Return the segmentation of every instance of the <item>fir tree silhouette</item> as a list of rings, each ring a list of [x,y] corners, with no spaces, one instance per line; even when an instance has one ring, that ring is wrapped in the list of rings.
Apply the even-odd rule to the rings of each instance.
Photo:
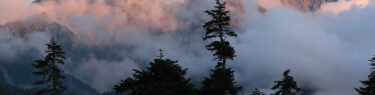
[[[237,95],[237,93],[242,87],[236,85],[236,83],[234,80],[234,71],[230,68],[226,68],[227,60],[227,59],[232,60],[235,56],[235,51],[234,49],[226,39],[228,37],[237,37],[236,33],[230,29],[230,17],[228,16],[229,10],[228,12],[225,8],[226,2],[222,3],[220,0],[216,0],[216,4],[215,9],[205,11],[212,19],[204,24],[203,27],[206,31],[205,36],[202,40],[209,40],[213,41],[211,42],[207,45],[206,44],[206,48],[212,52],[213,52],[213,55],[218,62],[215,68],[216,69],[211,70],[212,74],[209,78],[205,78],[203,81],[203,86],[200,90],[200,95]]]
[[[128,92],[129,94],[130,95],[195,95],[195,90],[192,84],[189,83],[190,79],[186,79],[185,77],[187,69],[182,69],[182,67],[175,63],[179,62],[174,60],[168,59],[163,59],[164,56],[161,49],[160,51],[160,55],[152,62],[150,62],[150,67],[146,68],[146,70],[134,70],[135,72],[133,75],[134,78],[127,78],[126,80],[122,80],[118,85],[115,85],[113,89],[118,93]]]
[[[362,81],[360,82],[365,86],[363,87],[355,88],[355,89],[358,93],[360,95],[375,95],[375,55],[373,58],[369,60],[371,64],[370,63],[371,67],[371,72],[368,76],[368,80]]]
[[[277,81],[275,81],[276,84],[270,89],[274,90],[278,90],[273,94],[270,95],[297,95],[300,91],[301,89],[297,87],[297,83],[292,76],[289,76],[290,71],[289,69],[287,70],[283,73],[283,78],[284,76],[283,80]]]
[[[225,39],[228,37],[237,37],[236,33],[230,29],[230,16],[228,16],[229,11],[225,10],[225,8],[226,2],[222,3],[220,0],[216,0],[216,5],[214,10],[210,10],[204,11],[213,19],[205,23],[203,27],[206,30],[205,37],[202,39],[205,40],[211,39],[215,41],[213,41],[207,45],[206,46],[207,49],[214,52],[213,57],[214,55],[219,62],[220,60],[219,65],[226,69],[226,60],[228,59],[232,60],[235,56],[235,51],[228,41]],[[214,40],[217,39],[219,40]]]
[[[37,95],[45,94],[52,95],[61,95],[67,89],[66,87],[62,85],[61,80],[65,78],[65,77],[61,75],[62,71],[59,69],[58,65],[63,65],[64,63],[65,56],[63,55],[66,54],[62,51],[61,46],[57,44],[54,38],[52,37],[49,43],[50,44],[46,44],[48,48],[45,52],[47,53],[47,55],[44,59],[38,60],[36,60],[36,64],[32,64],[34,67],[38,69],[38,71],[32,73],[34,74],[34,75],[43,77],[42,78],[42,79],[35,82],[34,84],[39,85],[47,85],[47,87],[43,88],[42,89],[42,90],[36,92]]]
[[[201,88],[200,95],[237,95],[237,93],[242,87],[236,85],[235,86],[236,82],[234,82],[234,77],[233,73],[234,71],[230,69],[218,68],[218,67],[215,69],[210,71],[214,72],[213,73],[209,78],[205,78],[203,82],[203,87]]]

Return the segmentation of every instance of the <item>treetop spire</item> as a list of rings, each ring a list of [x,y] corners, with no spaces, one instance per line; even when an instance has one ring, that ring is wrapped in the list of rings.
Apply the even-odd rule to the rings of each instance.
[[[159,56],[156,57],[160,57],[158,58],[161,59],[164,57],[163,51],[164,50],[160,48],[159,51],[159,53],[160,51]]]

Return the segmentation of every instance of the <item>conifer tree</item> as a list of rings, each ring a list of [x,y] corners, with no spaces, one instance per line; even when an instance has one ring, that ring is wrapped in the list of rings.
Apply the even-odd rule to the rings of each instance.
[[[278,90],[273,94],[270,95],[295,95],[299,94],[299,93],[301,89],[297,87],[297,83],[292,76],[289,76],[290,69],[289,71],[289,69],[287,70],[283,73],[284,78],[282,79],[284,80],[276,81],[275,82],[276,84],[270,89],[274,90]]]
[[[360,82],[365,86],[363,87],[355,88],[355,89],[358,93],[360,95],[375,95],[375,55],[373,58],[369,60],[371,62],[370,66],[371,64],[371,72],[369,76],[368,74],[368,78],[370,79],[363,81]]]
[[[226,68],[227,59],[232,60],[235,56],[235,51],[234,49],[226,39],[228,37],[237,37],[236,33],[230,29],[230,16],[228,16],[229,10],[228,12],[225,8],[226,2],[222,3],[220,0],[216,0],[216,4],[215,9],[205,11],[212,19],[204,24],[203,28],[206,30],[205,37],[204,36],[203,40],[212,40],[212,42],[207,45],[206,44],[206,48],[214,53],[213,55],[218,62],[215,68],[216,69],[211,70],[212,74],[209,78],[205,78],[203,81],[203,86],[200,91],[199,95],[237,95],[237,93],[242,87],[236,85],[236,83],[234,80],[234,71],[230,68]]]
[[[229,68],[220,68],[216,67],[216,69],[210,71],[214,72],[213,73],[209,78],[205,78],[203,82],[203,87],[201,88],[200,95],[237,95],[237,93],[242,87],[236,85],[235,86],[236,82],[234,82],[234,77],[233,73],[234,71]]]
[[[215,53],[212,55],[215,56],[219,63],[218,65],[223,68],[226,68],[226,60],[228,59],[232,60],[235,56],[235,51],[228,41],[225,39],[228,37],[237,37],[236,33],[230,29],[230,16],[228,16],[229,10],[228,12],[225,8],[226,2],[222,3],[220,0],[216,0],[216,5],[214,10],[209,10],[205,11],[208,15],[212,17],[212,20],[209,21],[205,23],[203,27],[204,27],[205,31],[206,31],[205,36],[203,39],[204,40],[212,39],[213,41],[207,45],[206,46],[207,49]]]
[[[115,85],[113,89],[118,93],[128,92],[129,94],[130,95],[194,95],[195,91],[193,85],[189,83],[190,79],[186,79],[185,77],[187,69],[182,69],[182,67],[175,63],[179,62],[174,60],[168,59],[163,59],[163,55],[164,54],[160,53],[160,56],[152,62],[150,62],[150,67],[149,67],[145,70],[134,70],[135,72],[133,75],[134,78],[127,78],[126,80],[122,80],[119,85]]]
[[[59,65],[63,65],[64,63],[65,56],[63,55],[65,54],[62,50],[60,45],[58,45],[53,37],[52,37],[49,43],[50,44],[46,44],[48,48],[45,52],[47,53],[47,55],[44,59],[38,60],[36,60],[36,64],[32,64],[34,67],[38,69],[38,71],[32,73],[34,74],[34,75],[43,77],[42,78],[42,79],[35,82],[34,84],[39,85],[47,85],[47,87],[43,88],[39,91],[36,92],[37,95],[45,94],[52,95],[60,95],[64,93],[64,92],[67,88],[66,87],[62,85],[61,80],[65,78],[62,74],[61,76],[62,70],[57,66]]]
[[[266,94],[262,92],[257,89],[256,89],[253,91],[252,92],[250,95],[264,95]]]

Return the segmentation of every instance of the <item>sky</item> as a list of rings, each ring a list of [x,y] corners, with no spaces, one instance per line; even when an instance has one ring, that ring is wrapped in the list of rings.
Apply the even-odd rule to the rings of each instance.
[[[356,93],[353,88],[361,86],[359,80],[365,80],[370,70],[368,61],[375,53],[375,36],[374,18],[375,14],[375,0],[339,0],[335,2],[325,3],[315,12],[303,12],[290,5],[286,5],[279,0],[227,0],[232,19],[232,26],[239,37],[229,39],[236,51],[237,57],[228,65],[234,69],[238,84],[244,86],[243,93],[247,93],[256,88],[269,93],[274,81],[281,79],[282,72],[289,68],[300,87],[312,88],[317,91],[313,95],[352,95]],[[214,4],[213,0],[110,0],[106,2],[102,0],[65,0],[58,3],[51,1],[47,1],[40,4],[31,4],[29,0],[0,0],[0,25],[18,21],[29,23],[41,18],[48,22],[55,22],[65,26],[73,33],[74,39],[72,39],[74,43],[69,49],[84,52],[78,61],[72,56],[68,56],[67,66],[63,66],[65,72],[81,80],[100,92],[110,91],[113,85],[126,78],[131,77],[132,69],[141,69],[150,61],[157,56],[158,49],[164,49],[166,57],[179,60],[178,64],[188,69],[188,77],[192,78],[192,82],[199,86],[202,79],[210,74],[209,69],[214,67],[215,62],[210,52],[203,47],[208,43],[202,40],[203,34],[202,24],[210,18],[202,11],[211,9]],[[45,48],[43,46],[51,35],[48,31],[31,31],[28,35],[27,40],[13,35],[14,31],[0,28],[0,52],[1,60],[16,60],[27,54],[22,52],[31,49],[37,49],[42,56]],[[258,8],[264,8],[266,12],[260,12]],[[0,64],[11,64],[11,61]]]

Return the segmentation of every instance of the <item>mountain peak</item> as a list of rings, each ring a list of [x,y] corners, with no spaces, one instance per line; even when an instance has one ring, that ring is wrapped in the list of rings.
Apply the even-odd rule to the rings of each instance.
[[[266,4],[259,4],[258,11],[258,12],[263,13],[267,12],[268,9],[272,9],[273,7],[278,6],[276,7],[282,6],[295,9],[296,10],[303,13],[312,12],[318,11],[321,7],[324,4],[333,2],[337,2],[339,0],[278,0],[274,1],[276,5],[272,5],[274,6],[271,8]]]
[[[290,7],[294,8],[302,12],[313,12],[319,10],[319,9],[322,5],[322,4],[330,2],[335,2],[339,0],[280,0],[280,1],[283,6]]]

